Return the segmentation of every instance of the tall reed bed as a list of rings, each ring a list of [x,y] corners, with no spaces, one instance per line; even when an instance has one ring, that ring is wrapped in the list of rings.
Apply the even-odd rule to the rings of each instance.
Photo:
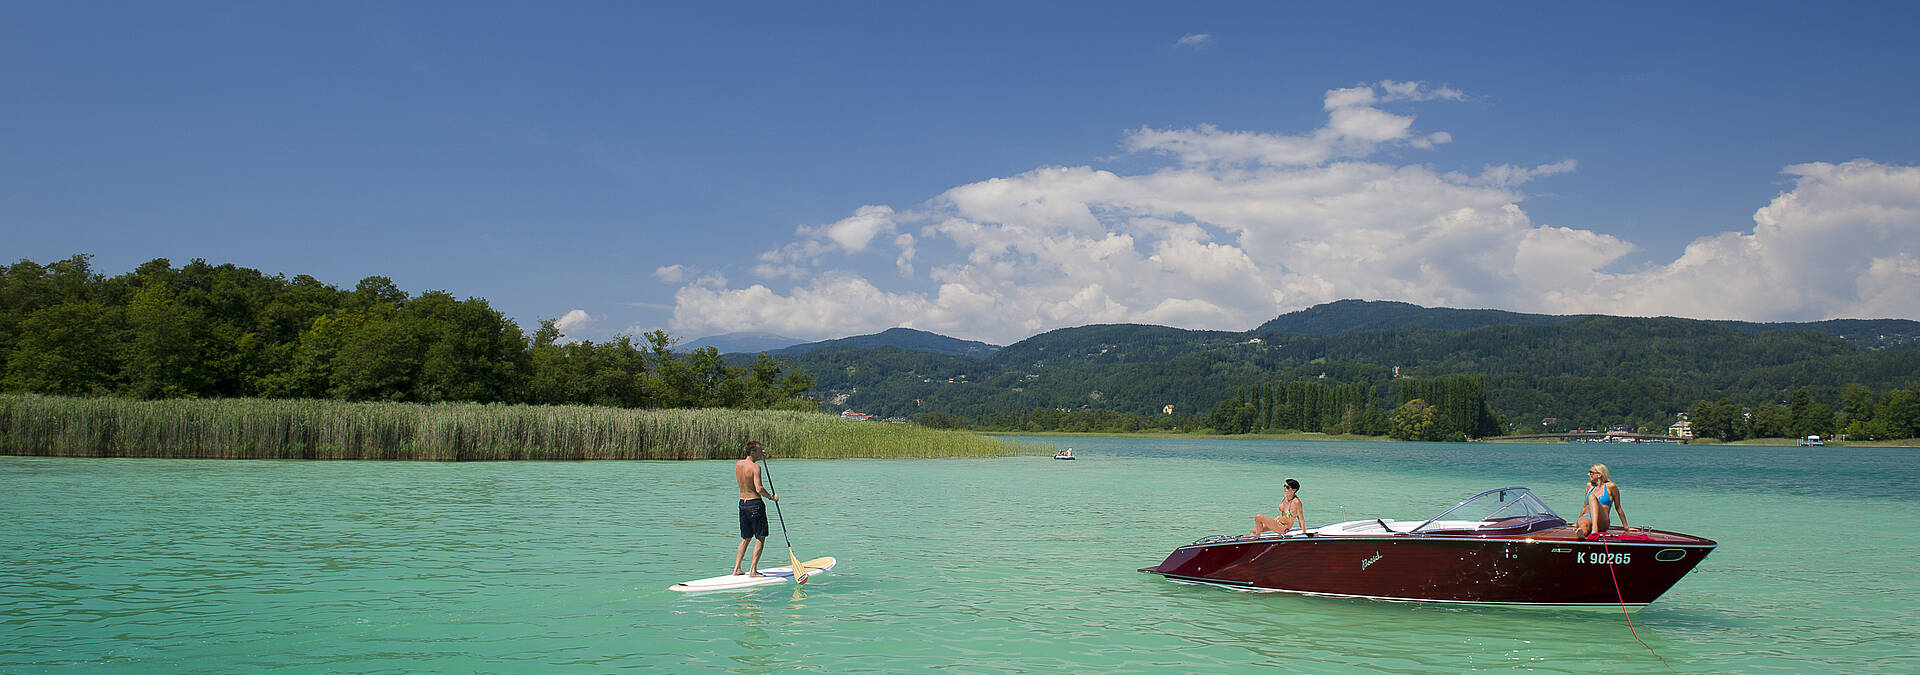
[[[125,399],[0,395],[0,454],[62,456],[269,459],[516,460],[645,459],[738,459],[747,441],[759,440],[774,457],[827,458],[983,457],[1043,453],[1047,448],[965,433],[908,425],[844,420],[825,413],[725,410],[635,410],[597,407],[466,404],[359,403],[318,400],[235,399],[138,401]]]

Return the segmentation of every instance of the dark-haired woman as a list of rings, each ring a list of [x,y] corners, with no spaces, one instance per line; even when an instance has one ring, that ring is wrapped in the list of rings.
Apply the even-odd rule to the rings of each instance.
[[[1254,517],[1255,525],[1249,535],[1258,535],[1264,532],[1274,532],[1283,534],[1296,526],[1304,530],[1304,510],[1302,502],[1297,495],[1300,485],[1297,480],[1289,478],[1284,481],[1284,497],[1276,517],[1269,517],[1260,513]]]

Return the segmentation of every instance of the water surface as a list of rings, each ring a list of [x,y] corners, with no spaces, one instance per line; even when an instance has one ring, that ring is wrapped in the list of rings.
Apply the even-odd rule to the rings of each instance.
[[[727,573],[736,541],[730,467],[722,462],[426,463],[0,458],[0,544],[8,553],[0,578],[0,671],[230,672],[235,670],[597,672],[636,666],[676,671],[898,672],[936,667],[969,672],[1037,671],[1216,672],[1260,665],[1310,671],[1420,672],[1510,668],[1549,672],[1920,672],[1920,631],[1912,620],[1920,537],[1902,524],[1918,498],[1914,449],[1375,443],[1054,438],[1083,459],[772,461],[795,554],[839,556],[842,566],[797,594],[792,587],[690,596],[664,590],[678,581]],[[1196,537],[1248,528],[1252,512],[1274,510],[1283,478],[1299,478],[1310,524],[1365,517],[1421,518],[1481,489],[1525,484],[1564,513],[1578,508],[1587,463],[1611,465],[1632,523],[1715,538],[1723,546],[1661,600],[1632,616],[1642,648],[1619,613],[1455,607],[1247,593],[1175,584],[1136,571]],[[764,565],[785,564],[777,520]]]

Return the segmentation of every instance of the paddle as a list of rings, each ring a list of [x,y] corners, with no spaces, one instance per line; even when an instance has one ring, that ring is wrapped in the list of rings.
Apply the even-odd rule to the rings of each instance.
[[[786,542],[789,553],[791,569],[797,584],[804,585],[808,579],[805,568],[794,553],[778,500],[774,500],[777,517],[781,524],[783,538]],[[777,495],[777,489],[774,485],[770,469],[770,454],[763,459],[765,467],[768,488]]]

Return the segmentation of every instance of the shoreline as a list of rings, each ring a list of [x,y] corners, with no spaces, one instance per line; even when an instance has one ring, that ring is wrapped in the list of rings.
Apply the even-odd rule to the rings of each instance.
[[[974,433],[989,436],[1060,437],[1168,438],[1185,438],[1231,440],[1290,440],[1313,441],[1355,441],[1400,443],[1405,441],[1384,436],[1346,435],[1335,435],[1311,432],[1297,432],[1254,434],[1228,434],[1184,432],[1026,432],[979,431]]]
[[[1226,434],[1183,432],[1021,432],[980,431],[981,435],[995,437],[1008,436],[1073,438],[1078,437],[1152,438],[1182,439],[1312,441],[1335,441],[1401,443],[1406,441],[1384,436],[1341,435],[1307,432],[1270,433],[1266,434]],[[1711,439],[1695,439],[1683,444],[1670,444],[1678,446],[1718,446],[1797,447],[1800,439],[1788,438],[1761,438],[1727,442]],[[1898,439],[1866,441],[1827,441],[1822,447],[1880,447],[1920,449],[1920,439]],[[1568,440],[1546,441],[1529,439],[1525,440],[1473,441],[1469,442],[1554,444],[1577,442]],[[1650,442],[1645,444],[1668,445]]]

